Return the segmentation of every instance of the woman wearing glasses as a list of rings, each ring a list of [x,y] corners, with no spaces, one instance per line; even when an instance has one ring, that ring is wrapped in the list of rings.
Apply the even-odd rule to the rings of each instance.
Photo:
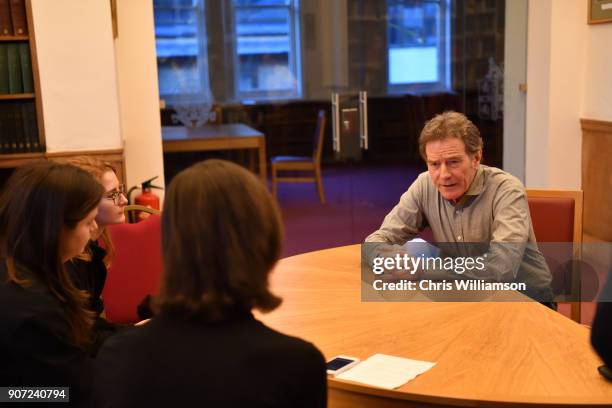
[[[74,285],[64,266],[65,262],[83,252],[96,225],[97,208],[103,195],[103,189],[88,173],[69,165],[49,162],[41,162],[18,168],[8,181],[0,200],[0,386],[57,386],[70,387],[70,401],[73,406],[80,406],[87,398],[91,384],[92,360],[87,352],[91,344],[92,313],[86,309],[87,296]]]
[[[70,159],[69,163],[86,171],[94,177],[104,188],[105,192],[98,208],[98,213],[96,220],[98,228],[92,234],[91,240],[81,255],[68,262],[67,267],[73,280],[78,288],[90,293],[89,309],[95,313],[94,333],[96,337],[91,351],[95,353],[104,340],[117,331],[115,326],[109,323],[101,316],[104,310],[104,304],[101,296],[107,276],[107,269],[111,264],[114,252],[114,247],[106,226],[125,222],[125,215],[124,210],[127,203],[123,186],[119,182],[115,168],[109,163],[89,156],[81,156]]]

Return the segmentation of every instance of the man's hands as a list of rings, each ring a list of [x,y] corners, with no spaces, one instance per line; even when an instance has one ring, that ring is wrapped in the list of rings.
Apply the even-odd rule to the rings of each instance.
[[[391,246],[387,247],[382,247],[378,248],[378,253],[377,258],[383,258],[386,260],[392,259],[393,262],[388,261],[387,265],[393,265],[390,267],[386,267],[383,273],[377,276],[386,281],[408,280],[413,281],[420,280],[423,275],[423,271],[420,267],[414,270],[414,265],[411,261],[411,256],[405,249]]]

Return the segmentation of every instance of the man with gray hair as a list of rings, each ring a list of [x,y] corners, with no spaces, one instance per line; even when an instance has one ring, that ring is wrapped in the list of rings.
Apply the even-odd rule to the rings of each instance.
[[[551,274],[543,256],[537,247],[524,186],[517,178],[499,169],[481,164],[483,144],[478,128],[464,115],[456,112],[443,112],[426,123],[419,138],[420,153],[427,165],[428,171],[421,174],[401,197],[399,202],[385,218],[380,228],[366,238],[365,242],[403,245],[428,227],[432,230],[435,243],[448,243],[460,253],[473,250],[472,243],[486,244],[486,271],[467,270],[460,278],[482,279],[491,282],[525,282],[528,288],[524,293],[552,307]],[[366,244],[369,249],[368,258],[388,253],[389,245]],[[407,279],[420,279],[424,272],[420,271]],[[435,277],[435,271],[427,271],[427,277]],[[437,275],[441,280],[445,275]]]

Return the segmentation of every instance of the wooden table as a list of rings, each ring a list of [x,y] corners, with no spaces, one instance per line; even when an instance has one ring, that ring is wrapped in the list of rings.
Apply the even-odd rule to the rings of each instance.
[[[248,149],[257,149],[258,153],[258,158],[259,174],[262,180],[266,183],[266,163],[265,136],[260,132],[250,127],[243,124],[221,124],[219,125],[207,125],[196,128],[189,128],[181,126],[168,126],[162,127],[162,131],[163,149],[164,153],[177,152]]]
[[[386,390],[332,378],[328,379],[330,407],[376,407],[459,406],[467,407],[588,406],[612,406],[612,384],[605,381],[596,370],[602,363],[589,345],[589,329],[535,302],[444,303],[426,302],[385,302],[361,303],[360,298],[360,246],[354,245],[294,256],[280,261],[271,277],[272,290],[284,298],[282,305],[270,314],[258,316],[268,325],[282,332],[304,338],[318,346],[328,360],[339,353],[365,359],[376,352],[438,363],[432,369],[396,390]]]

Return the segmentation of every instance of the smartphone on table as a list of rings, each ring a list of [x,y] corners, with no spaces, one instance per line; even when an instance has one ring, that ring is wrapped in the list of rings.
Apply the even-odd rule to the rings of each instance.
[[[327,373],[335,376],[353,367],[358,364],[360,360],[358,358],[347,356],[342,355],[338,355],[327,362]]]

